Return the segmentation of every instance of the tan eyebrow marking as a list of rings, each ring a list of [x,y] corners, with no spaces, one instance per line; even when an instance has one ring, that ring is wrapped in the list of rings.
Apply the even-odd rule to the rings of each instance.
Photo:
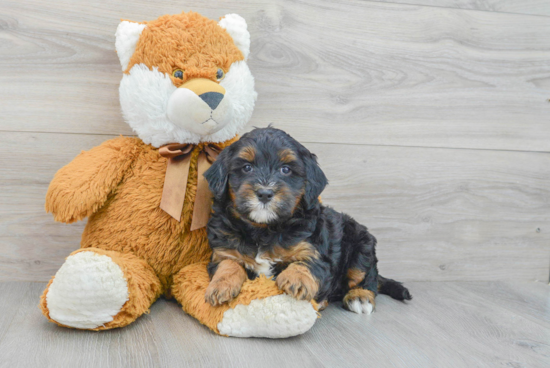
[[[238,156],[239,157],[250,162],[253,162],[255,158],[256,153],[256,149],[252,146],[245,146],[240,152]]]
[[[295,153],[292,150],[287,148],[282,150],[278,152],[281,162],[286,163],[290,163],[297,160]]]

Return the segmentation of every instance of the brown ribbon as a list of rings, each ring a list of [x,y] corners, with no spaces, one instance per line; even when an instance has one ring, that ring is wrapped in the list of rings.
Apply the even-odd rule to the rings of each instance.
[[[191,155],[193,151],[197,146],[192,144],[179,144],[175,143],[160,147],[159,152],[161,156],[168,158],[167,168],[165,178],[160,208],[166,212],[176,220],[180,221],[184,203],[187,185]],[[197,164],[197,189],[196,193],[191,226],[191,231],[204,227],[207,223],[210,215],[211,199],[211,194],[206,180],[203,175],[204,173],[216,159],[221,149],[215,145],[208,144],[203,146],[199,154]]]

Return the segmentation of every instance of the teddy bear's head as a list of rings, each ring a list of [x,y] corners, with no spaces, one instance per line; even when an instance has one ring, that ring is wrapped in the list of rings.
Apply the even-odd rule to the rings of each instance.
[[[206,18],[197,13],[190,12],[176,15],[165,15],[153,21],[139,23],[127,21],[121,21],[116,33],[116,48],[124,74],[119,88],[121,105],[124,118],[143,141],[157,147],[170,143],[221,142],[232,138],[244,127],[251,117],[257,95],[254,89],[254,79],[246,63],[250,46],[250,37],[245,20],[236,14],[227,15],[217,22]]]

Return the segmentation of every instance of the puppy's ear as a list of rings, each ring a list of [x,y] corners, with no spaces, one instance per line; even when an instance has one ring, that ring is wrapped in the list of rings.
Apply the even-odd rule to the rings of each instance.
[[[209,187],[215,198],[215,199],[220,200],[223,198],[227,190],[228,183],[229,167],[230,160],[233,154],[233,145],[229,147],[224,149],[218,156],[216,160],[208,170],[204,173],[204,177],[205,177],[209,185]]]
[[[328,181],[324,173],[319,166],[317,162],[317,157],[306,149],[302,156],[304,158],[306,177],[306,182],[305,189],[304,198],[308,207],[314,205],[318,199],[319,196],[324,189],[328,183]]]

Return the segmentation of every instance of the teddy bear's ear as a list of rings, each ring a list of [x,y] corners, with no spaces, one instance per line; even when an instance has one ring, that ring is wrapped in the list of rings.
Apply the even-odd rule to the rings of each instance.
[[[218,24],[228,32],[232,37],[234,42],[237,47],[242,53],[246,61],[249,55],[250,49],[250,34],[247,29],[247,24],[245,20],[240,16],[236,14],[227,14],[220,20]]]
[[[115,36],[116,37],[115,46],[123,71],[127,69],[130,60],[134,52],[141,33],[146,26],[147,25],[128,21],[122,21],[117,28]]]

